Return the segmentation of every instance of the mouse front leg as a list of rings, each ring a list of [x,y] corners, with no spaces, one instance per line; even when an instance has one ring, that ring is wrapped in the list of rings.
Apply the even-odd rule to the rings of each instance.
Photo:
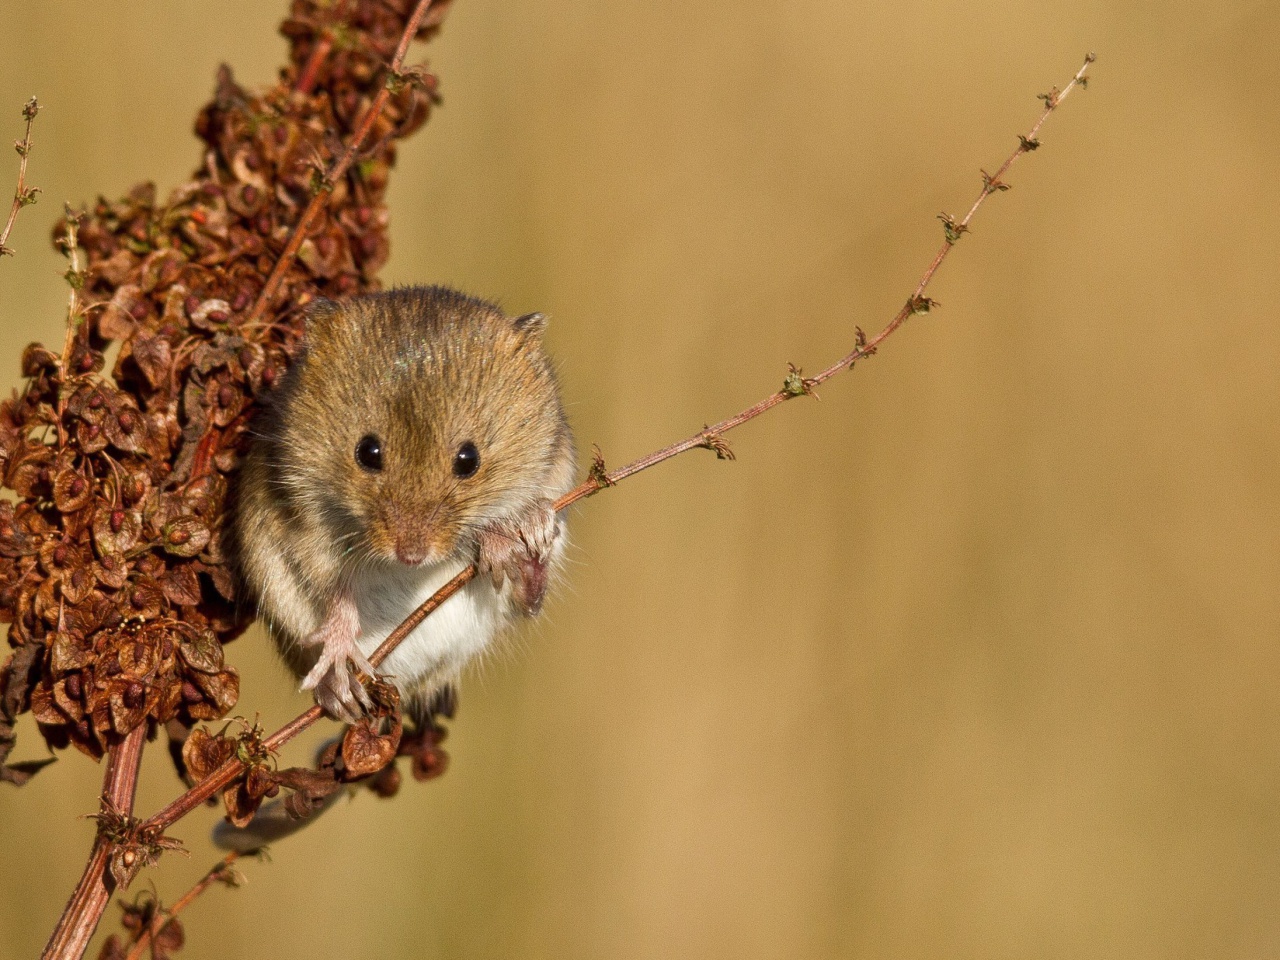
[[[317,630],[302,643],[306,647],[320,647],[316,663],[300,684],[302,689],[313,690],[317,704],[333,717],[350,723],[358,719],[373,705],[357,674],[362,671],[371,677],[377,676],[375,670],[358,646],[359,618],[357,606],[349,593],[343,591],[336,596],[325,619]]]
[[[497,522],[484,529],[479,538],[478,572],[490,576],[496,588],[501,589],[508,579],[512,582],[512,600],[526,615],[534,615],[539,612],[546,592],[549,570],[563,532],[562,524],[548,499],[542,499],[518,517]]]

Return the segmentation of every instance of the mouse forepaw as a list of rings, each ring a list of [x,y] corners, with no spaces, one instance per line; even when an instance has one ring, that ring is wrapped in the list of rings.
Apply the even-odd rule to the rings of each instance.
[[[486,528],[480,535],[478,566],[480,574],[490,576],[495,586],[500,589],[510,579],[512,599],[523,612],[532,616],[539,611],[545,596],[553,551],[562,534],[562,525],[549,500],[541,499],[517,519],[500,521]]]
[[[362,672],[373,678],[376,674],[374,668],[356,643],[357,625],[350,612],[340,605],[311,640],[321,648],[315,664],[302,681],[301,689],[314,691],[316,702],[332,717],[352,723],[363,716],[372,706],[372,701],[358,675]]]

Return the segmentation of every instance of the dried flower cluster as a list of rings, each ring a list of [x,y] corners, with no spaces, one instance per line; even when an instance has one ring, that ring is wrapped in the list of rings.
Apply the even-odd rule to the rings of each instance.
[[[390,75],[387,69],[414,4],[408,0],[294,1],[282,31],[291,43],[290,64],[275,87],[261,93],[245,91],[221,68],[213,101],[201,111],[195,128],[206,148],[202,168],[161,203],[149,183],[66,220],[56,231],[73,260],[67,278],[74,291],[63,353],[33,343],[21,358],[26,388],[0,406],[0,472],[17,499],[0,501],[0,610],[14,651],[0,673],[0,778],[22,783],[33,765],[6,765],[16,716],[29,708],[51,749],[71,744],[95,758],[139,724],[192,723],[227,715],[238,699],[238,675],[223,662],[222,646],[244,629],[250,610],[237,602],[223,534],[228,489],[243,451],[254,406],[285,371],[301,334],[303,306],[318,296],[340,296],[373,289],[388,254],[385,191],[397,141],[424,123],[434,98],[435,78],[418,71]],[[361,153],[343,175],[332,179],[329,166],[382,89],[390,92]],[[287,249],[301,214],[316,195],[328,195],[292,258]],[[436,3],[418,36],[437,29],[445,5]],[[120,348],[109,377],[104,375],[105,353],[114,342]]]

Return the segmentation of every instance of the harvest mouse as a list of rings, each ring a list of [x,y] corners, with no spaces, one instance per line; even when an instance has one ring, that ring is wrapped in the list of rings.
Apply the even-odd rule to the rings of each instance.
[[[380,666],[412,704],[424,702],[487,645],[513,614],[535,614],[564,549],[563,525],[550,504],[572,486],[575,467],[573,444],[551,364],[541,348],[545,320],[539,313],[511,319],[493,304],[439,286],[396,289],[339,302],[319,301],[309,308],[303,349],[263,411],[241,474],[234,532],[240,571],[283,658],[328,714],[351,721],[370,704],[357,673],[375,675],[367,657],[405,617],[471,562],[480,574],[413,631]]]

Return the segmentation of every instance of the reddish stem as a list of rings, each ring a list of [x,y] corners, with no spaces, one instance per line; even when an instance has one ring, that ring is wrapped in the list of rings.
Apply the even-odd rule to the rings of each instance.
[[[42,960],[79,960],[83,955],[115,887],[106,868],[112,845],[100,830],[84,872],[42,954]],[[145,722],[134,728],[124,740],[110,747],[105,773],[101,807],[102,812],[118,811],[128,817],[132,813],[146,730]]]
[[[333,46],[333,37],[331,31],[326,29],[318,39],[300,75],[295,88],[299,93],[310,94],[314,88],[319,77],[319,73]]]
[[[913,314],[928,308],[923,295],[936,272],[987,197],[1001,187],[1000,178],[1022,154],[1034,148],[1035,136],[1049,115],[1076,86],[1084,82],[1086,71],[1094,59],[1091,54],[1063,92],[1048,95],[1045,109],[1017,149],[1005,161],[994,176],[984,176],[983,190],[959,224],[948,222],[948,238],[921,277],[910,299],[875,337],[860,341],[854,350],[812,378],[804,378],[796,388],[790,384],[731,417],[613,471],[594,470],[589,478],[554,502],[557,511],[633,475],[696,447],[723,450],[722,434],[756,418],[785,401],[800,396],[871,354]],[[244,764],[233,759],[146,821],[147,828],[165,829],[244,773]],[[471,564],[436,592],[389,635],[369,659],[377,667],[399,643],[431,613],[475,577],[477,568]],[[322,717],[320,707],[314,706],[264,741],[269,750],[277,749]]]
[[[147,820],[142,829],[153,828],[162,831],[202,804],[207,799],[237,779],[246,770],[246,765],[237,758],[229,761]],[[472,565],[463,570],[416,610],[389,635],[369,659],[375,667],[381,664],[403,639],[417,627],[426,617],[475,576],[476,568]],[[266,750],[273,753],[321,718],[324,714],[319,706],[313,706],[263,741]]]
[[[31,128],[40,106],[33,96],[24,107],[25,130],[23,139],[14,143],[20,158],[18,180],[7,221],[0,233],[0,256],[13,253],[12,249],[5,246],[21,208],[34,200],[34,196],[38,189],[27,190],[25,181],[28,159],[32,145],[31,138]]]
[[[309,228],[319,215],[339,181],[351,166],[390,97],[390,87],[384,83],[365,113],[342,155],[327,172],[319,188],[304,210],[252,309],[245,321],[246,325],[256,323],[270,305],[304,242]],[[389,80],[400,73],[409,46],[434,0],[420,0],[407,23],[389,69]]]
[[[153,939],[166,925],[194,902],[209,886],[225,877],[229,868],[242,854],[233,850],[225,856],[212,868],[189,890],[178,899],[170,909],[162,911],[157,901],[155,914],[150,925],[129,950],[124,960],[141,960],[144,952]]]

